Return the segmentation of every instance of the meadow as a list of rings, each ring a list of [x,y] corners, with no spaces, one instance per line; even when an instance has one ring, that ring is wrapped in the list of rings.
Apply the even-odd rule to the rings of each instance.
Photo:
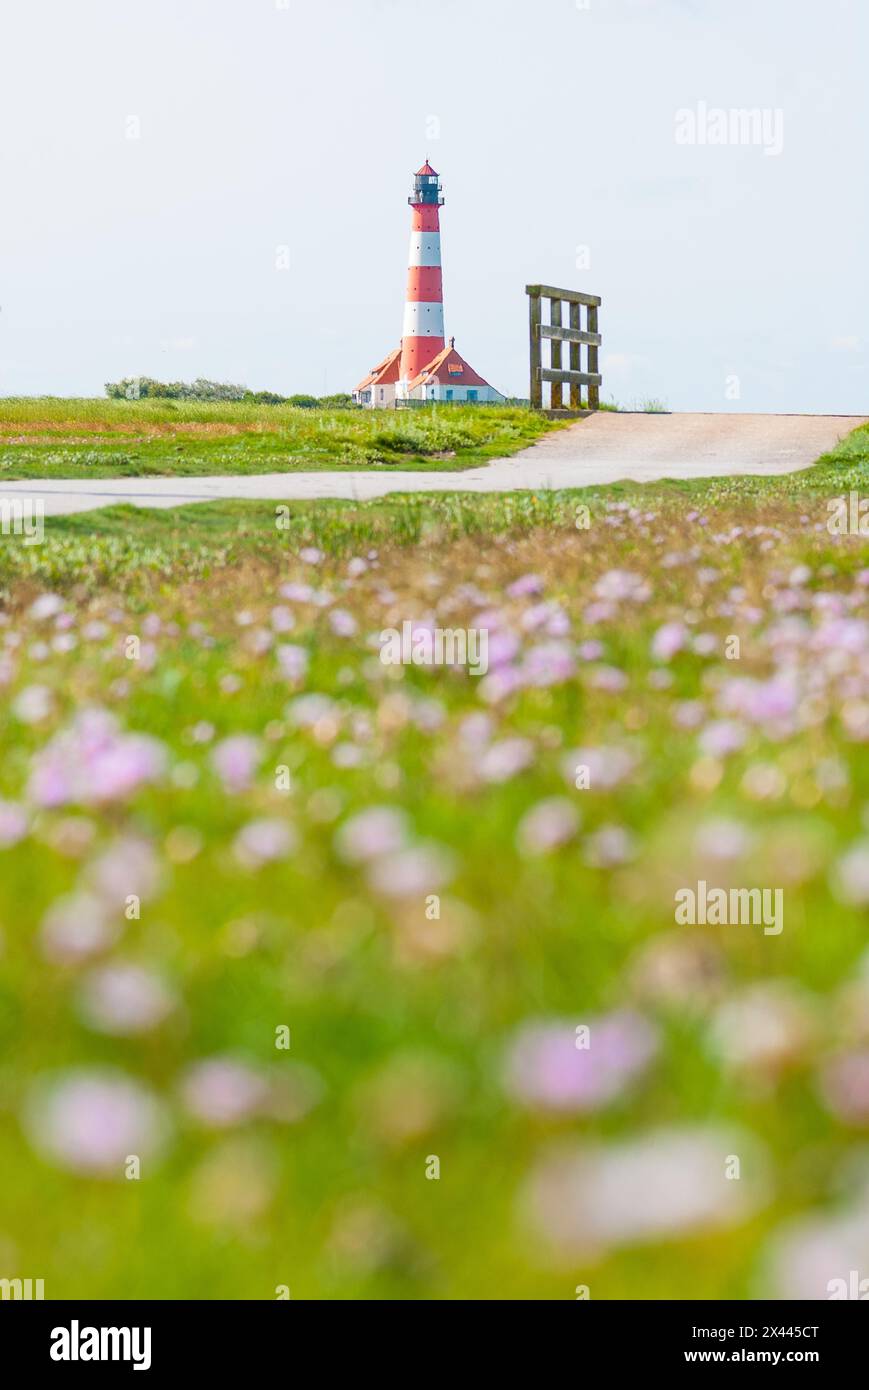
[[[48,522],[42,546],[0,540],[0,930],[0,1110],[0,1277],[45,1278],[47,1297],[418,1299],[828,1298],[830,1281],[869,1270],[869,540],[829,532],[829,499],[868,486],[866,429],[805,475],[514,495],[294,504],[283,527],[268,504],[215,504],[151,513],[120,509]],[[379,635],[404,623],[488,632],[489,672],[477,680],[460,667],[384,666]],[[700,884],[782,890],[783,927],[677,923],[676,894]]]
[[[29,398],[0,400],[0,481],[29,478],[219,475],[349,468],[464,469],[525,448],[556,424],[519,407],[445,407],[398,413],[342,409],[307,409],[290,406],[160,400]]]

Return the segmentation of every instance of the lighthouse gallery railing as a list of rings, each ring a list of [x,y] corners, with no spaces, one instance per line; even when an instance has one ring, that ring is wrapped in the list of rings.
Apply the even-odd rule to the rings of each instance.
[[[587,411],[597,411],[600,407],[599,349],[601,345],[598,312],[602,302],[599,297],[580,292],[543,285],[526,286],[530,309],[531,407],[544,410],[544,382],[550,385],[549,411],[558,414],[583,414],[582,388],[586,388]],[[544,367],[543,356],[546,341],[550,348],[550,364]],[[544,321],[543,300],[550,301],[549,322]],[[564,344],[568,345],[569,367],[565,369],[563,361]],[[569,386],[569,411],[564,404],[564,386]],[[569,325],[563,323],[563,307],[568,305]],[[582,370],[583,348],[587,355],[587,371]],[[585,308],[586,325],[581,324]]]

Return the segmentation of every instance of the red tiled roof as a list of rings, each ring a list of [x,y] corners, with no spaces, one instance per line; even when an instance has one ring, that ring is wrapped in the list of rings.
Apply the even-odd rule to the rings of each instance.
[[[447,347],[430,362],[410,385],[412,389],[424,384],[440,384],[448,386],[488,386],[489,384],[464,361],[451,342]]]
[[[438,177],[437,172],[435,171],[427,160],[421,169],[417,171],[417,177],[422,176],[433,176]]]
[[[368,388],[373,385],[381,385],[394,384],[398,382],[402,348],[400,346],[388,354],[377,366],[373,368],[360,384],[355,388],[357,392]]]

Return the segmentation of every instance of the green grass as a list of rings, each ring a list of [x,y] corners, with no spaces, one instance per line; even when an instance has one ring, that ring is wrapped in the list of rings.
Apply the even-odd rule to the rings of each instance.
[[[432,407],[403,413],[372,411],[161,401],[27,399],[0,399],[0,480],[54,478],[247,474],[301,470],[390,468],[461,470],[525,448],[557,424],[520,407]]]
[[[867,621],[867,540],[829,535],[826,501],[853,488],[869,495],[869,431],[861,430],[806,474],[483,497],[453,495],[294,504],[285,530],[268,503],[217,503],[153,512],[122,508],[49,521],[43,546],[0,541],[0,673],[5,715],[0,731],[0,799],[28,808],[28,834],[0,853],[0,1277],[44,1277],[47,1297],[272,1298],[283,1284],[299,1299],[572,1298],[580,1283],[597,1299],[785,1296],[770,1262],[792,1220],[860,1219],[869,1109],[833,1107],[824,1086],[829,1067],[866,1049],[866,908],[837,890],[837,865],[866,835],[869,788],[869,676],[858,626]],[[715,1231],[701,1224],[574,1250],[557,1261],[524,1226],[521,1200],[530,1176],[560,1147],[633,1146],[660,1127],[706,1138],[733,1132],[753,1210]],[[141,1180],[79,1175],[35,1146],[24,1117],[43,1079],[110,1066],[144,1087],[166,1107],[173,1133],[160,1162],[144,1160]],[[525,1108],[504,1084],[504,1056],[521,1030],[538,1017],[576,1026],[627,1006],[658,1030],[658,1054],[634,1084],[587,1114],[544,1114]],[[376,634],[427,612],[458,628],[497,608],[525,658],[544,642],[602,644],[569,675],[500,698],[461,671],[380,666]],[[167,776],[109,804],[28,805],[27,780],[52,739],[95,704],[167,749]],[[337,831],[357,812],[384,804],[405,810],[415,841],[439,845],[452,857],[437,920],[428,919],[425,888],[394,899],[338,852]],[[91,888],[101,855],[122,866],[129,835],[145,842],[160,872],[131,922],[121,907],[137,875],[113,884],[110,920],[119,936],[75,965],[45,952],[45,917],[63,896]],[[292,1098],[318,1078],[319,1104],[293,1123],[262,1112],[215,1130],[196,1123],[181,1098],[188,1067],[212,1055],[237,1055]],[[176,1002],[165,1022],[128,1037],[99,1033],[81,1005],[102,963],[136,962],[165,979]],[[753,927],[675,927],[673,888],[729,875],[735,883],[784,887],[785,932],[769,938]],[[699,747],[700,731],[719,718],[722,687],[737,678],[766,682],[776,670],[797,681],[797,719],[746,719],[744,746],[717,758]],[[747,1023],[716,1050],[720,1011],[759,987],[770,1012],[779,986],[818,1009],[815,1034],[784,1023],[785,1047],[740,1069],[732,1054],[757,1041]],[[548,855],[528,855],[516,831],[532,808],[565,797],[582,818],[575,837]],[[570,749],[629,748],[635,768],[618,786],[576,791],[562,764]],[[261,757],[249,786],[226,794],[210,760],[213,746],[234,733],[256,737]],[[238,833],[262,818],[293,828],[296,849],[255,871],[237,859]],[[293,610],[295,628],[273,639],[305,650],[308,673],[289,681],[264,639],[276,607]],[[526,739],[531,761],[499,782],[482,777],[487,746]],[[674,621],[711,641],[662,661],[651,654],[653,635]],[[509,584],[531,573],[568,627],[547,636],[537,596],[509,598]],[[598,583],[615,571],[638,575],[648,592],[603,608]],[[723,820],[738,830],[736,859],[711,859],[697,841]],[[595,861],[600,832],[616,825],[630,838],[625,862]],[[39,619],[29,606],[47,590],[62,597],[63,612]],[[322,605],[280,595],[288,580],[326,593]],[[356,632],[339,637],[328,617],[335,607],[356,620]],[[644,1204],[681,1180],[676,1171],[650,1185]],[[305,725],[296,700],[328,695]],[[697,704],[701,727],[678,724],[679,711]],[[273,1046],[280,1025],[292,1031],[289,1053]],[[441,1160],[440,1182],[424,1176],[432,1154]],[[742,642],[738,662],[724,655],[733,634]]]

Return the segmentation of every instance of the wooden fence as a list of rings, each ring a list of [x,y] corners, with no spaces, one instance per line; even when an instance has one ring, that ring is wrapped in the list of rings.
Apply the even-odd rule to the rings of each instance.
[[[564,416],[580,415],[600,409],[599,349],[601,344],[598,316],[601,298],[589,294],[543,285],[526,286],[530,308],[531,406],[535,409],[544,410],[544,382],[550,385],[549,413]],[[550,345],[550,359],[548,367],[543,363],[543,344],[548,341]],[[550,301],[549,321],[544,323],[543,300]],[[564,368],[563,351],[565,343],[569,351],[569,368]],[[564,386],[569,386],[569,409],[564,407]],[[582,348],[587,352],[587,371],[582,370]],[[562,307],[568,305],[569,324],[564,324]],[[582,388],[586,388],[587,409],[582,406]],[[582,325],[583,307],[586,315],[586,325]]]

